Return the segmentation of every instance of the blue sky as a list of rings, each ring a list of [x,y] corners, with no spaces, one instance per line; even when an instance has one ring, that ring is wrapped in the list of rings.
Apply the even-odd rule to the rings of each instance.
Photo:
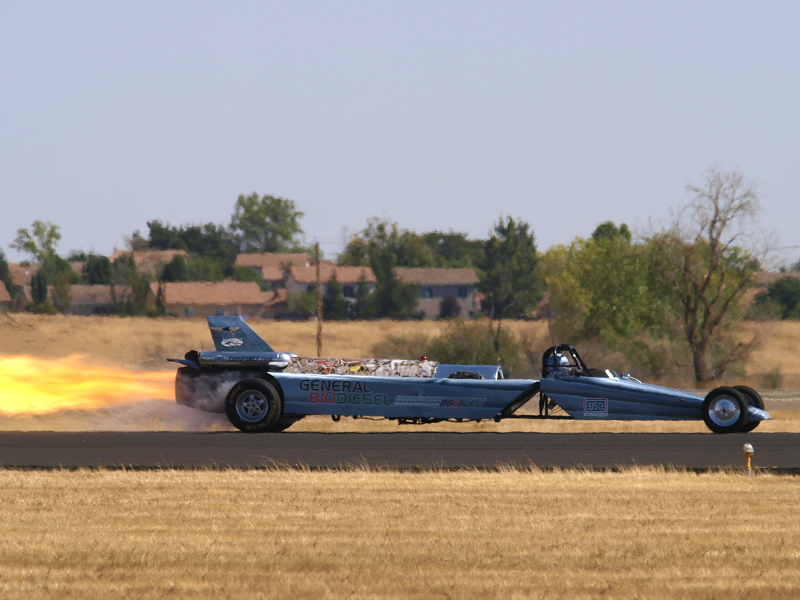
[[[77,248],[105,253],[124,246],[123,237],[156,218],[174,224],[229,221],[237,195],[254,191],[293,199],[306,214],[303,224],[308,242],[318,239],[328,255],[339,252],[347,235],[361,229],[370,215],[386,216],[415,231],[453,230],[484,238],[501,213],[530,221],[541,249],[588,235],[599,222],[610,220],[641,226],[687,200],[685,184],[700,181],[707,167],[738,168],[761,187],[764,228],[778,233],[788,261],[800,256],[800,2],[146,2],[5,2],[0,5],[0,243],[10,259],[23,258],[7,245],[35,219],[51,220],[62,228],[61,254]]]

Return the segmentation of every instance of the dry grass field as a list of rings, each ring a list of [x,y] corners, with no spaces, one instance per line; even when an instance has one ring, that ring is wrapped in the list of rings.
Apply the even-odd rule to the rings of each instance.
[[[181,357],[189,349],[214,349],[204,318],[177,319],[170,317],[148,318],[86,317],[58,315],[0,314],[0,354],[33,356],[43,358],[60,358],[79,353],[99,363],[150,368],[164,368],[166,357]],[[769,323],[746,323],[747,335],[757,336],[761,343],[745,367],[745,376],[755,388],[770,387],[770,383],[778,383],[777,387],[800,389],[800,322],[785,321]],[[326,322],[324,328],[323,355],[346,357],[370,356],[370,349],[389,335],[438,335],[447,325],[440,321],[384,321]],[[250,323],[258,334],[276,348],[304,355],[316,355],[315,337],[316,325],[314,321],[297,322],[251,319]],[[518,334],[534,339],[550,340],[546,322],[509,321],[504,325]]]
[[[766,475],[748,477],[735,473],[694,474],[650,469],[611,473],[525,470],[403,473],[360,470],[345,472],[279,471],[106,471],[46,472],[0,471],[0,535],[0,598],[64,598],[400,598],[796,598],[800,583],[800,478]]]

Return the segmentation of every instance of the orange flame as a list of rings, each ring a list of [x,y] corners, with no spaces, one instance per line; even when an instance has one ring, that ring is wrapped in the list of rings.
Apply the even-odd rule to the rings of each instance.
[[[49,360],[25,356],[9,357],[0,356],[0,412],[8,415],[25,414],[43,414],[66,409],[93,409],[124,404],[143,399],[174,400],[175,371],[135,371],[89,364],[81,354],[64,358]]]

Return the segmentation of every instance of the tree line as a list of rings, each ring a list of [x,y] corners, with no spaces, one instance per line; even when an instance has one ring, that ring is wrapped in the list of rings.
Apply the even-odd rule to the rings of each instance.
[[[679,209],[670,221],[634,236],[626,224],[601,223],[590,236],[538,252],[532,227],[524,219],[500,216],[486,240],[472,240],[461,232],[412,232],[387,219],[370,217],[362,230],[353,235],[338,258],[338,265],[370,266],[377,279],[375,293],[355,299],[355,312],[348,313],[341,297],[341,286],[334,280],[329,284],[323,303],[328,318],[414,318],[417,290],[396,279],[395,267],[468,267],[478,274],[482,314],[491,317],[490,342],[501,363],[507,336],[501,327],[504,319],[547,317],[554,340],[593,344],[604,352],[620,352],[633,363],[652,372],[664,371],[688,360],[698,382],[713,378],[740,364],[755,343],[742,335],[742,317],[800,318],[800,280],[788,276],[773,283],[749,306],[744,300],[762,266],[764,250],[751,235],[760,208],[757,188],[739,173],[711,169],[699,186],[689,186],[691,201]],[[148,222],[148,236],[136,231],[127,240],[130,249],[186,250],[189,259],[178,256],[159,273],[159,281],[259,279],[253,269],[237,267],[234,260],[239,252],[308,252],[300,222],[303,215],[292,200],[254,194],[238,196],[229,226],[214,224],[172,226],[157,220]],[[133,286],[133,298],[121,312],[131,314],[145,310],[136,290],[146,290],[147,277],[138,273],[130,255],[111,263],[107,257],[74,252],[66,261],[54,251],[60,236],[57,225],[36,221],[30,230],[20,229],[12,247],[30,254],[43,265],[34,278],[32,311],[58,309],[65,291],[72,282]],[[85,260],[81,274],[73,273],[68,260]],[[0,257],[0,279],[6,281],[9,271]],[[52,286],[52,307],[47,307],[47,285]]]

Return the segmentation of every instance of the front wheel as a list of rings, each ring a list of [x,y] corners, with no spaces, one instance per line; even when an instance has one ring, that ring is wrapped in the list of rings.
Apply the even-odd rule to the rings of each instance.
[[[742,431],[748,419],[748,403],[744,396],[737,389],[730,387],[720,387],[711,391],[706,397],[702,406],[703,419],[707,426],[715,433],[734,433]]]
[[[280,395],[274,386],[265,380],[252,378],[254,379],[245,379],[235,384],[226,397],[225,406],[225,412],[230,422],[241,431],[248,433],[261,433],[275,430],[282,413],[282,401]]]

